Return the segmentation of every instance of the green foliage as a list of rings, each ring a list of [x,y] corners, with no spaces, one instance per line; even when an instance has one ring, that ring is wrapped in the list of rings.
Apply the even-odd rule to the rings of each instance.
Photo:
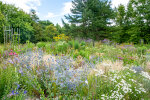
[[[83,40],[81,43],[81,46],[85,46],[86,44]]]
[[[18,55],[19,61],[23,60],[23,65],[16,61],[17,56],[10,56],[6,59],[0,57],[0,61],[2,58],[2,62],[0,62],[0,99],[6,99],[17,100],[26,99],[31,97],[35,97],[40,98],[44,100],[49,99],[53,99],[57,97],[60,99],[75,99],[73,98],[82,99],[102,99],[104,98],[108,100],[111,99],[136,99],[140,99],[142,98],[148,100],[150,91],[149,85],[150,81],[149,80],[149,69],[146,69],[146,64],[144,68],[144,63],[148,63],[149,60],[146,60],[149,55],[145,55],[150,52],[149,49],[150,45],[135,45],[127,43],[119,45],[113,46],[103,44],[95,45],[97,47],[92,48],[86,44],[82,45],[79,43],[80,47],[79,49],[72,49],[66,41],[59,41],[52,43],[48,42],[44,42],[46,50],[42,51],[45,54],[50,53],[57,53],[58,56],[51,56],[56,58],[51,61],[50,59],[47,61],[40,57],[38,58],[43,61],[38,66],[34,65],[34,61],[33,60],[37,61],[38,57],[37,58],[38,54],[32,56],[30,53],[24,56]],[[61,87],[61,85],[57,84],[57,80],[56,75],[60,74],[61,70],[65,74],[59,75],[60,81],[64,81],[65,78],[70,81],[68,86],[76,85],[73,90],[66,87]],[[131,66],[142,66],[143,71],[139,73],[132,70]],[[56,62],[57,62],[55,66],[55,63],[53,68],[58,70],[57,74],[54,74],[55,72],[47,66]],[[80,77],[81,84],[72,83],[76,77]],[[71,59],[71,63],[65,62],[68,56],[69,53],[72,58],[77,58],[75,59]],[[3,45],[0,45],[0,54],[5,55],[5,51],[6,52],[10,50],[3,51]],[[86,70],[88,72],[81,75],[85,77],[78,76],[78,71],[82,74],[82,70]],[[32,48],[28,40],[24,46],[28,48]],[[106,68],[113,68],[116,67],[117,69],[107,71]],[[83,45],[85,45],[85,49],[81,49]],[[77,70],[75,73],[76,74],[72,73],[73,70]],[[23,94],[25,90],[27,90],[27,94]],[[60,56],[61,53],[65,54],[65,56]],[[32,60],[28,59],[30,54]],[[121,71],[118,71],[121,66]],[[62,78],[63,75],[67,75],[66,76]],[[25,65],[31,65],[29,67]],[[62,70],[62,66],[65,68]],[[74,43],[73,39],[71,42]],[[61,65],[56,65],[59,63]],[[66,72],[63,71],[66,69]],[[15,95],[10,94],[14,93]],[[72,52],[73,55],[70,54]],[[116,57],[122,58],[120,59]],[[37,43],[40,44],[40,42]]]
[[[48,26],[52,24],[54,24],[48,20],[42,20],[44,21],[40,20],[39,23],[42,27],[42,29],[44,29]]]
[[[73,41],[68,41],[69,46],[72,48],[73,46]]]
[[[78,50],[75,50],[73,53],[73,58],[78,58],[76,57],[80,55]]]
[[[110,24],[108,20],[113,17],[113,12],[110,6],[110,2],[106,1],[98,0],[89,0],[85,1],[79,0],[75,0],[72,2],[73,6],[72,10],[72,15],[65,16],[67,20],[71,23],[71,25],[67,24],[63,21],[64,25],[66,28],[66,30],[72,33],[72,32],[74,33],[73,36],[88,37],[92,37],[94,39],[102,39],[106,37],[108,37],[107,32],[108,24]],[[77,25],[78,24],[80,25]]]
[[[39,42],[36,44],[38,47],[39,48],[44,48],[45,47],[47,43],[45,42]]]
[[[50,26],[46,26],[45,33],[44,35],[43,33],[43,38],[47,41],[52,41],[54,36],[58,35],[57,34],[57,30],[56,27],[52,24],[48,25]]]
[[[64,29],[58,24],[56,24],[56,28],[59,34],[60,32],[60,34],[64,33]]]
[[[18,73],[16,72],[16,68],[14,66],[10,65],[5,67],[7,68],[6,69],[0,68],[0,77],[1,75],[0,82],[0,92],[1,90],[0,94],[0,98],[2,98],[4,95],[6,98],[7,95],[7,93],[8,95],[10,91],[13,87],[14,89],[14,84],[19,81]]]
[[[55,47],[55,48],[54,52],[57,53],[65,53],[63,54],[67,53],[68,47],[69,46],[67,42],[63,41],[58,41],[60,42],[56,43],[54,47]]]
[[[142,47],[138,47],[137,50],[138,54],[143,54],[144,55],[146,53],[147,47],[143,46]]]
[[[80,55],[84,58],[89,59],[89,52],[84,50],[80,50],[79,55]]]
[[[0,31],[1,29],[0,34],[0,43],[4,42],[3,41],[3,27],[6,22],[6,21],[5,17],[2,13],[0,9]]]
[[[74,44],[74,49],[79,49],[80,47],[80,45],[78,41],[75,41]]]
[[[26,49],[34,49],[32,48],[36,45],[32,43],[31,43],[28,39],[26,42]]]
[[[45,46],[46,52],[49,53],[52,51],[51,45],[53,44],[49,42],[47,42]]]
[[[123,5],[121,5],[117,8],[116,15],[116,24],[119,26],[116,26],[120,29],[118,30],[116,30],[117,37],[118,38],[116,39],[120,41],[116,41],[121,43],[126,42],[131,42],[136,43],[136,44],[140,42],[141,39],[144,39],[144,43],[148,43],[149,41],[148,36],[150,36],[149,34],[149,30],[148,25],[149,21],[148,16],[150,16],[149,13],[148,12],[149,12],[148,8],[149,10],[149,4],[150,4],[149,0],[144,0],[143,2],[140,0],[130,0],[127,6],[127,10]],[[147,13],[148,13],[149,14],[145,14]],[[134,9],[135,8],[137,9]]]

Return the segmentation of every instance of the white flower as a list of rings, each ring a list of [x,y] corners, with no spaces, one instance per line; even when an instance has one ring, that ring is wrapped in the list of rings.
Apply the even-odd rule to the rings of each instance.
[[[150,81],[150,74],[149,76],[148,72],[146,72],[142,71],[141,74],[142,76],[149,79]]]
[[[111,64],[105,63],[103,63],[103,67],[104,66],[106,67],[111,66]]]
[[[88,81],[86,79],[85,83],[88,84]]]
[[[101,70],[93,69],[96,73],[95,76],[99,76],[105,73],[104,72],[104,71],[100,69]]]
[[[137,72],[133,69],[130,69],[130,71],[134,72],[135,73]]]
[[[143,88],[139,88],[139,90],[145,93],[146,93],[146,90]]]
[[[116,83],[118,82],[114,79],[113,78],[109,79],[113,82],[117,82]]]
[[[106,78],[108,76],[105,75],[101,75]]]
[[[133,79],[128,79],[131,81],[136,83],[137,81]]]

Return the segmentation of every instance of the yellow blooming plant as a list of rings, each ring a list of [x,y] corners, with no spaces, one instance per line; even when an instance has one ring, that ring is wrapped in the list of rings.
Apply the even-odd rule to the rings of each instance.
[[[64,41],[65,40],[66,41],[70,38],[64,34],[60,34],[52,38],[56,41]]]

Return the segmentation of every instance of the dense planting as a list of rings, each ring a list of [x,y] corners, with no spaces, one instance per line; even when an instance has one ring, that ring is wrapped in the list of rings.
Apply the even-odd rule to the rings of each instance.
[[[71,13],[64,17],[68,20],[67,24],[62,18],[62,27],[58,24],[55,25],[48,20],[40,20],[36,14],[36,10],[32,9],[27,13],[21,9],[9,4],[4,4],[5,0],[1,0],[0,3],[0,73],[0,100],[67,100],[139,100],[149,100],[150,96],[150,22],[150,0],[129,0],[127,6],[120,5],[116,8],[112,8],[111,2],[116,0],[72,0],[72,6],[70,10]],[[60,17],[59,12],[55,12],[56,15],[50,12],[47,15],[54,18]],[[67,7],[70,7],[70,5],[67,1]],[[26,4],[35,7],[29,3]],[[61,16],[65,13],[60,13]],[[41,14],[46,12],[44,10]]]
[[[75,41],[71,41],[65,42],[60,41],[53,43],[41,43],[33,44],[29,42],[21,46],[21,50],[15,49],[14,50],[6,48],[2,45],[0,47],[0,96],[1,99],[15,99],[20,100],[32,98],[38,98],[43,100],[52,98],[55,99],[92,99],[100,99],[104,100],[113,99],[148,99],[150,94],[150,54],[149,45],[140,46],[129,44],[125,44],[119,45],[115,44],[111,45],[107,43],[106,44],[99,42],[95,42],[95,47],[91,44],[87,42],[82,41],[82,42]]]

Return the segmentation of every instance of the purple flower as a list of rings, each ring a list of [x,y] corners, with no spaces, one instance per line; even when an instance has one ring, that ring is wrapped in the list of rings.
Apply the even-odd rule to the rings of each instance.
[[[17,92],[14,94],[18,95],[20,93]]]
[[[118,57],[119,60],[123,60],[123,57]]]
[[[12,64],[13,64],[15,63],[11,60],[7,61]]]
[[[27,94],[27,91],[25,89],[24,94]]]
[[[19,71],[20,74],[24,74],[23,73],[22,67]]]
[[[14,95],[15,95],[14,91],[15,93],[14,89],[11,94]]]
[[[105,39],[102,41],[105,42],[109,40]]]

